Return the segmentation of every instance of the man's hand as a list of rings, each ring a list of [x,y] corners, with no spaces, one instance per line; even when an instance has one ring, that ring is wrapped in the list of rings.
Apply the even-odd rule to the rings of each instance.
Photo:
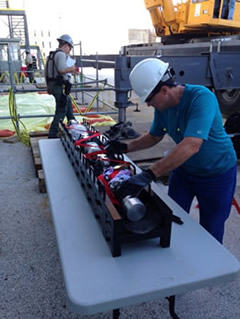
[[[59,73],[62,75],[67,74],[65,73],[70,73],[75,74],[77,69],[75,65],[73,65],[73,66],[65,68],[66,69],[60,70],[59,69]]]
[[[76,66],[74,65],[70,67],[69,68],[69,73],[75,74],[76,72]]]
[[[150,169],[146,169],[148,170],[144,170],[140,173],[130,178],[126,181],[122,183],[120,187],[116,190],[115,191],[115,195],[120,201],[124,199],[127,195],[134,197],[138,196],[142,189],[144,188],[152,182],[156,177]]]
[[[104,147],[104,149],[108,152],[118,154],[127,153],[128,151],[128,145],[126,143],[122,143],[117,140],[111,140],[107,141]]]

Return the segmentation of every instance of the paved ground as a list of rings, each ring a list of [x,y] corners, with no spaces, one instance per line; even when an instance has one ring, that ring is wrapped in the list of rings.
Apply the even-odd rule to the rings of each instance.
[[[21,143],[8,144],[0,141],[0,234],[0,319],[85,319],[89,318],[96,319],[111,319],[111,312],[94,315],[89,317],[71,313],[66,308],[66,298],[54,230],[49,207],[47,194],[40,193],[32,159],[31,150]],[[181,319],[240,319],[240,277],[238,280],[222,285],[181,294],[176,299],[176,311]],[[167,300],[162,299],[122,309],[120,318],[145,319],[165,319],[170,318]],[[240,215],[233,206],[231,214],[226,226],[224,246],[228,249],[240,260]],[[134,127],[144,130],[145,114],[128,110],[130,121],[132,116],[136,117]],[[193,204],[192,213],[193,218],[198,218],[198,211]],[[170,140],[166,140],[166,148],[173,146]],[[240,186],[240,172],[237,182]]]

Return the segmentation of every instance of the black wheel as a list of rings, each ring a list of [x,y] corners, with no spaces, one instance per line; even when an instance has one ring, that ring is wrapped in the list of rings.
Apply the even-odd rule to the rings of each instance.
[[[219,101],[220,109],[223,115],[227,117],[232,114],[238,111],[240,111],[240,90],[238,89],[232,89],[230,90],[220,90],[215,92],[218,100]]]

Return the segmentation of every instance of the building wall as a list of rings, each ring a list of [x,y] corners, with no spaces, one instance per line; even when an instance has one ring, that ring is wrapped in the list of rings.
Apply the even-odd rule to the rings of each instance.
[[[156,42],[156,38],[151,30],[147,29],[129,29],[128,32],[128,40],[129,44],[147,43],[151,43]]]
[[[29,33],[30,39],[30,45],[38,45],[41,51],[44,58],[46,58],[49,54],[49,52],[55,50],[57,45],[57,43],[56,38],[51,30],[49,30],[41,28],[42,29],[37,29],[31,30],[33,31]]]

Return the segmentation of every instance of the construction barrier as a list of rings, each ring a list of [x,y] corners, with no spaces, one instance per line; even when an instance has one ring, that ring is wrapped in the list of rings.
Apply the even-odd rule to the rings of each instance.
[[[0,96],[0,118],[13,116],[14,113],[15,122],[20,117],[22,125],[23,125],[27,132],[35,132],[48,130],[53,118],[48,116],[55,113],[55,100],[53,96],[46,93],[35,93],[15,94],[16,105],[13,105],[13,96],[5,94]],[[95,97],[90,105],[80,109],[72,97],[71,96],[74,113],[78,113],[77,119],[80,123],[85,118],[91,125],[98,126],[107,126],[117,124],[109,115],[85,115],[84,113],[88,112],[91,110]],[[16,132],[16,128],[11,119],[0,119],[0,137],[8,137],[14,135]],[[24,116],[32,116],[28,118],[24,118]]]

